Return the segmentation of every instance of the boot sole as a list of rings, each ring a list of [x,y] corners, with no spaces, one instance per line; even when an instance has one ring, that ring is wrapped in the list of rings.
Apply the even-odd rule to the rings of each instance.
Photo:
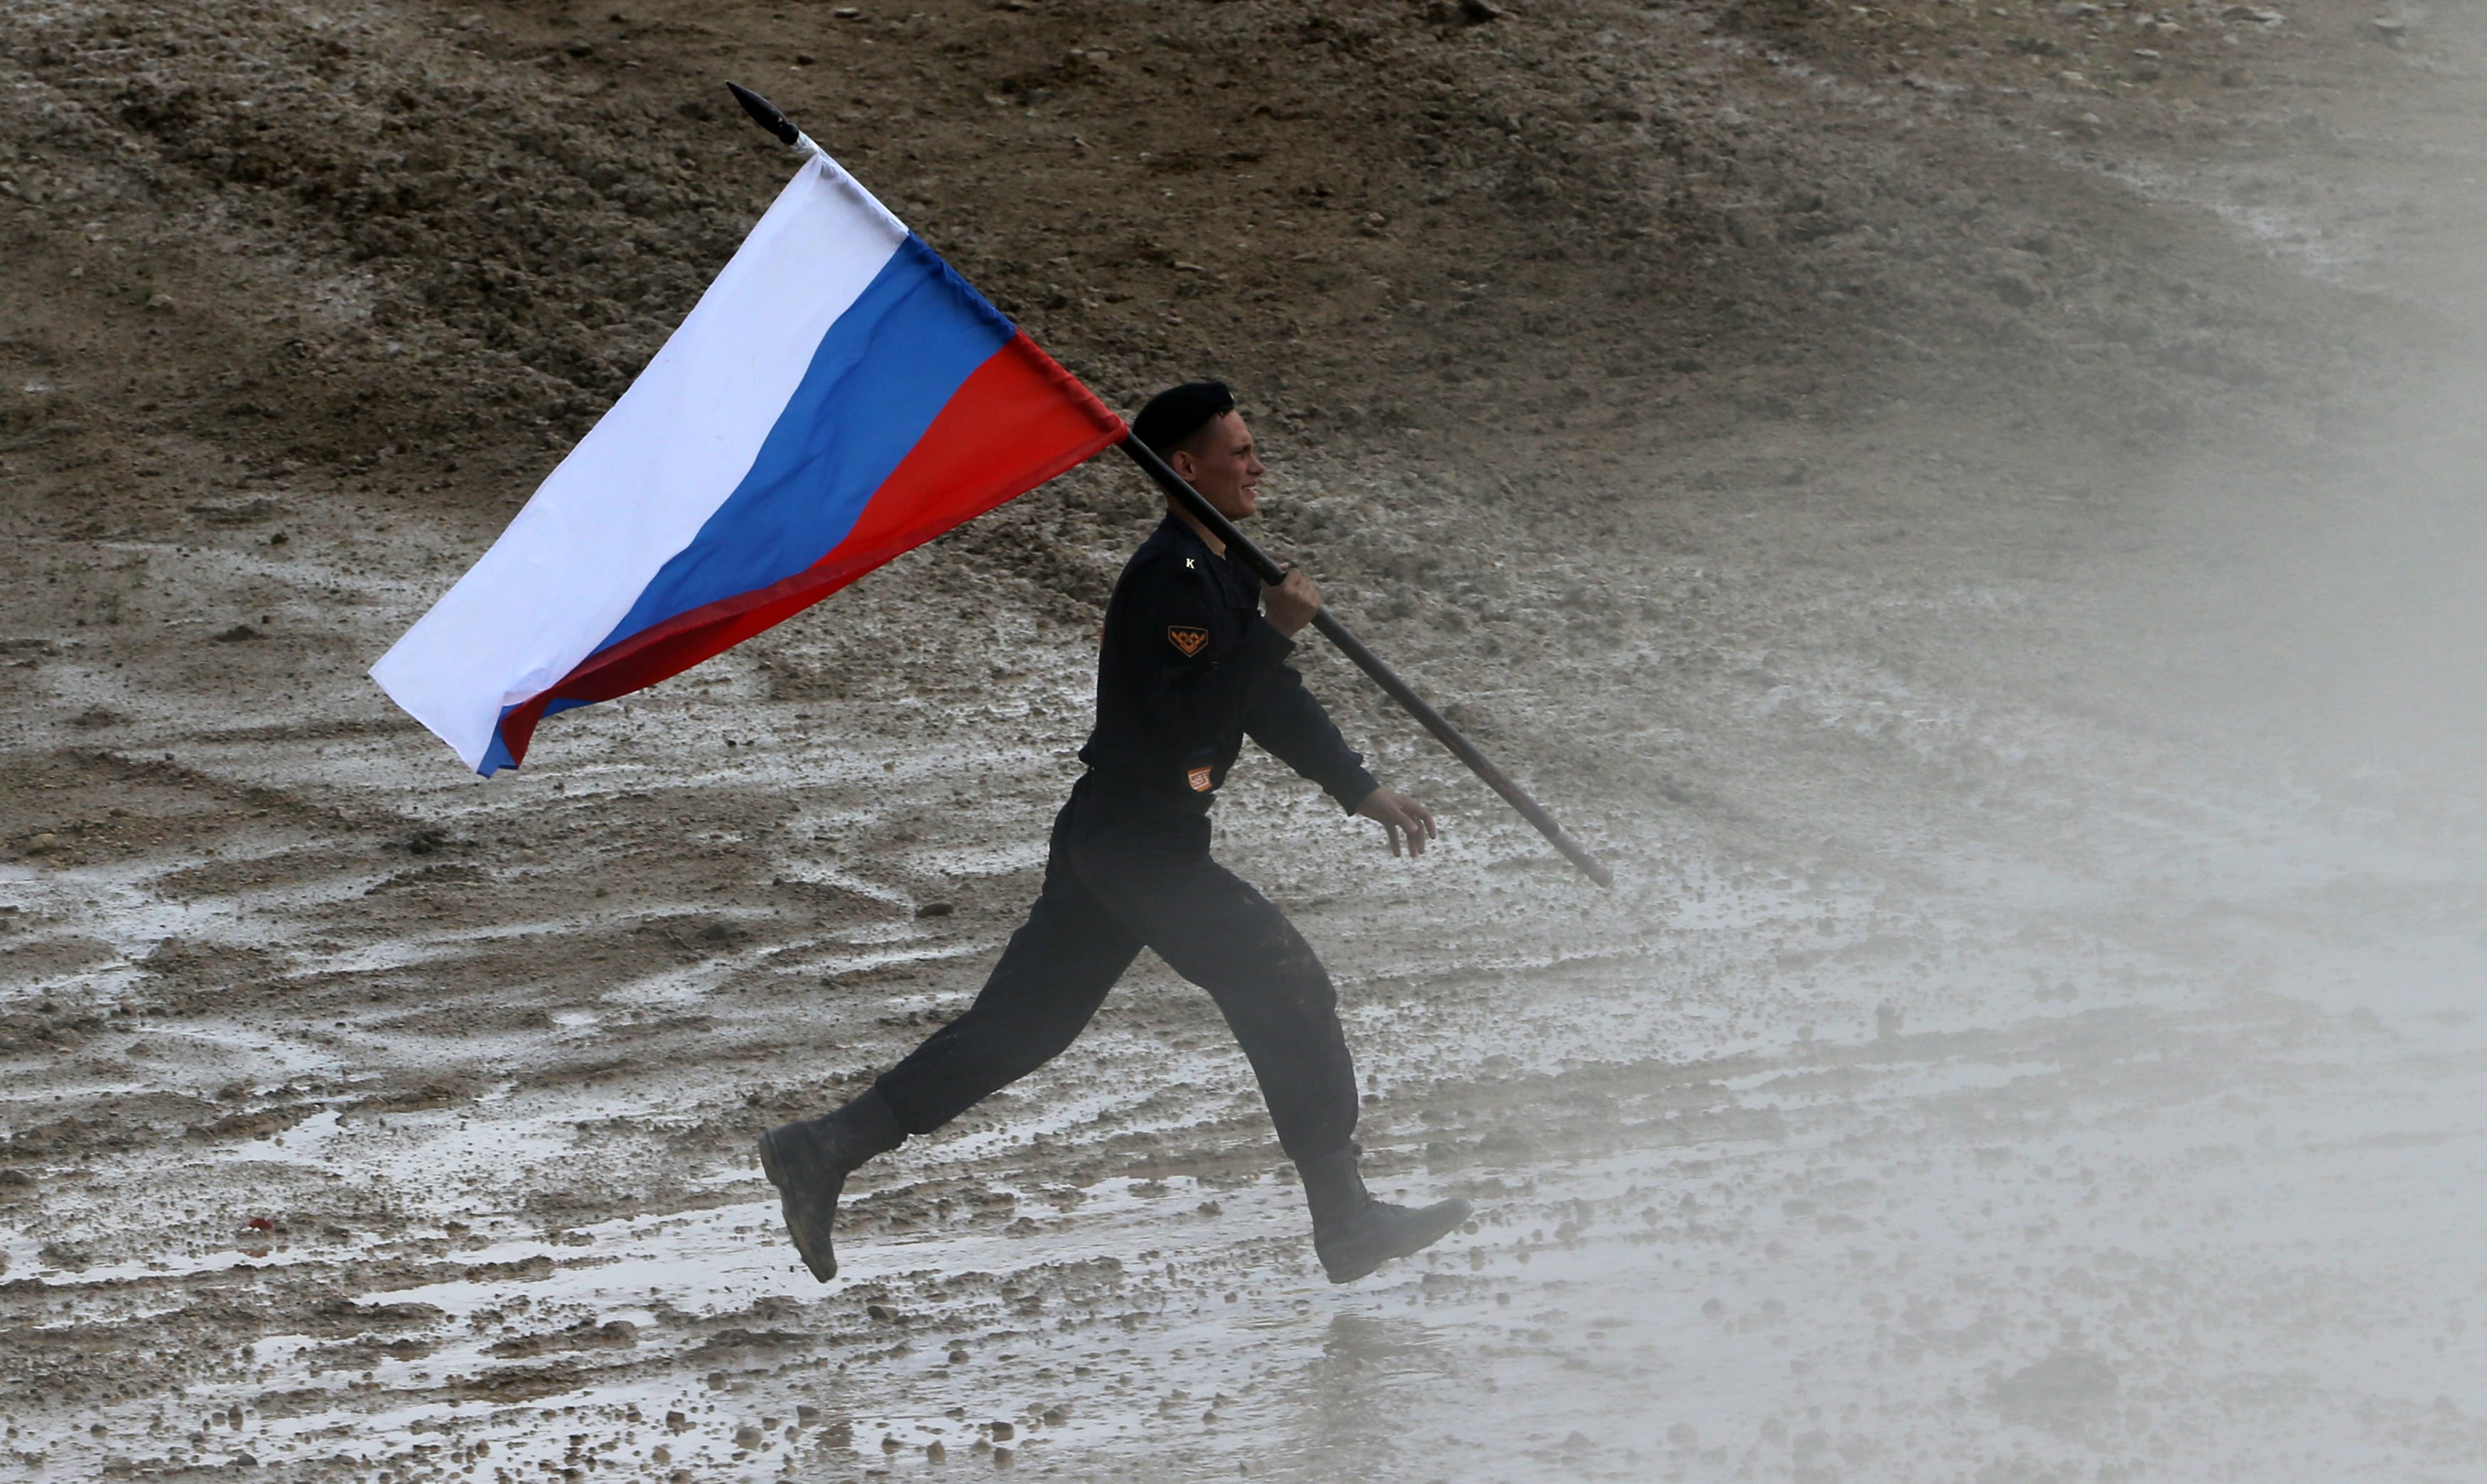
[[[1443,1203],[1451,1208],[1443,1217],[1415,1231],[1423,1233],[1421,1239],[1396,1244],[1390,1249],[1348,1266],[1334,1269],[1326,1258],[1322,1264],[1328,1281],[1334,1285],[1352,1282],[1371,1274],[1387,1262],[1424,1250],[1455,1230],[1473,1215],[1473,1206],[1463,1198]]]

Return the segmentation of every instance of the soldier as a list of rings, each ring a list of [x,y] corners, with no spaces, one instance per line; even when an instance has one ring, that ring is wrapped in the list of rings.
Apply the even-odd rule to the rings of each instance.
[[[1215,1000],[1253,1067],[1282,1147],[1302,1175],[1318,1257],[1331,1282],[1344,1283],[1432,1244],[1468,1217],[1464,1199],[1411,1210],[1371,1197],[1357,1173],[1357,1093],[1329,979],[1311,948],[1271,902],[1211,859],[1208,811],[1247,734],[1352,811],[1382,824],[1394,854],[1420,855],[1437,833],[1434,815],[1415,800],[1380,786],[1287,662],[1296,636],[1317,613],[1321,594],[1299,570],[1264,591],[1188,512],[1175,507],[1127,564],[1109,600],[1099,665],[1096,727],[1079,756],[1088,766],[1054,821],[1042,893],[971,1007],[839,1111],[764,1133],[759,1150],[796,1247],[818,1280],[833,1278],[832,1221],[845,1177],[869,1159],[936,1128],[1067,1048],[1144,945]],[[1132,430],[1232,521],[1253,515],[1264,464],[1225,385],[1194,382],[1160,394],[1135,420]]]

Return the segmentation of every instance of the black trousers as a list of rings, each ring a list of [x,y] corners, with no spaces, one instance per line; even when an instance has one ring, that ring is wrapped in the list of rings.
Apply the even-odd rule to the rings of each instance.
[[[1061,1052],[1076,1037],[1143,946],[1152,948],[1185,978],[1208,991],[1250,1061],[1286,1154],[1299,1162],[1334,1153],[1352,1139],[1358,1109],[1352,1060],[1337,1016],[1334,988],[1311,948],[1272,903],[1209,857],[1210,826],[1205,814],[1118,796],[1092,775],[1081,779],[1054,822],[1042,893],[971,1007],[877,1081],[899,1123],[911,1134],[929,1133]]]

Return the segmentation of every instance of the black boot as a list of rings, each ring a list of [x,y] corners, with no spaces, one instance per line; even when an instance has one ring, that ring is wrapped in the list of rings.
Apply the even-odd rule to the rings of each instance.
[[[1313,1223],[1316,1253],[1331,1283],[1345,1283],[1370,1274],[1384,1262],[1422,1250],[1465,1222],[1472,1210],[1468,1201],[1453,1197],[1417,1210],[1383,1202],[1368,1195],[1357,1169],[1359,1147],[1352,1142],[1331,1155],[1298,1163]]]
[[[759,1136],[758,1144],[765,1174],[780,1193],[783,1215],[791,1238],[814,1277],[823,1283],[832,1279],[837,1270],[831,1238],[837,1200],[847,1176],[871,1158],[897,1148],[907,1136],[879,1089],[874,1087],[834,1113],[818,1118],[786,1123]]]

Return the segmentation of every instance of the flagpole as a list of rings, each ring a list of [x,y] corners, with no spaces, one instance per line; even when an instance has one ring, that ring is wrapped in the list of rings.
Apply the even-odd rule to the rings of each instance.
[[[1313,625],[1579,869],[1601,887],[1612,887],[1612,871],[1588,849],[1568,834],[1551,815],[1403,679],[1325,606],[1315,612]],[[1275,585],[1284,579],[1287,568],[1265,553],[1151,449],[1128,433],[1118,446],[1176,503],[1211,532],[1265,584]],[[726,84],[745,112],[785,145],[826,159],[826,152],[760,95],[732,82]]]

